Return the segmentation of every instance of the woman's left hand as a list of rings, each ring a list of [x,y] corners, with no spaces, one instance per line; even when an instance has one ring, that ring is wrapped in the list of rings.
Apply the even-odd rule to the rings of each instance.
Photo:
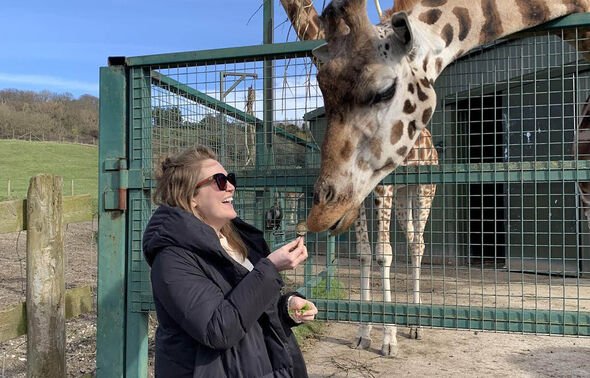
[[[289,314],[293,320],[299,323],[306,322],[314,320],[315,316],[318,312],[317,308],[312,302],[300,297],[296,296],[292,296],[289,301],[288,308]]]

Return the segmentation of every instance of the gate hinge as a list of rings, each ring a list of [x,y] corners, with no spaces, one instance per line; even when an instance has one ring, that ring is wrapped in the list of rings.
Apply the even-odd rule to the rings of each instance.
[[[141,170],[129,170],[126,158],[120,158],[118,159],[106,159],[104,162],[104,171],[109,183],[108,187],[103,192],[103,206],[105,211],[127,211],[128,189],[138,188],[142,188],[143,184],[143,176]]]

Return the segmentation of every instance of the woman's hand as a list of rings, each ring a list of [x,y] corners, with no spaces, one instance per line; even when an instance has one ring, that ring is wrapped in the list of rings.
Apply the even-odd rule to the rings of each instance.
[[[308,255],[307,249],[304,243],[303,237],[298,237],[293,241],[286,244],[268,255],[268,259],[273,263],[278,271],[293,269],[299,265],[299,264],[307,259]]]
[[[288,305],[288,311],[290,316],[295,322],[299,323],[306,322],[314,320],[315,316],[318,312],[317,308],[312,302],[298,296],[294,295],[289,298]]]

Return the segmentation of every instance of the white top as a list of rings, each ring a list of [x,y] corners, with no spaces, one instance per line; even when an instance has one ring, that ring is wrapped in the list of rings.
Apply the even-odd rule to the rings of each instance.
[[[253,265],[248,258],[242,259],[242,256],[235,250],[230,246],[226,237],[222,235],[220,235],[220,241],[221,245],[230,256],[236,261],[250,271],[253,269]]]

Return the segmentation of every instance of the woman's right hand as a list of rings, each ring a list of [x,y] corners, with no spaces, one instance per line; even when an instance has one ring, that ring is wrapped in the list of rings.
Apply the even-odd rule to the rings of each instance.
[[[304,243],[304,237],[299,237],[294,240],[286,244],[268,255],[268,259],[273,263],[278,271],[293,269],[299,265],[299,264],[307,259],[308,255],[307,249]]]

